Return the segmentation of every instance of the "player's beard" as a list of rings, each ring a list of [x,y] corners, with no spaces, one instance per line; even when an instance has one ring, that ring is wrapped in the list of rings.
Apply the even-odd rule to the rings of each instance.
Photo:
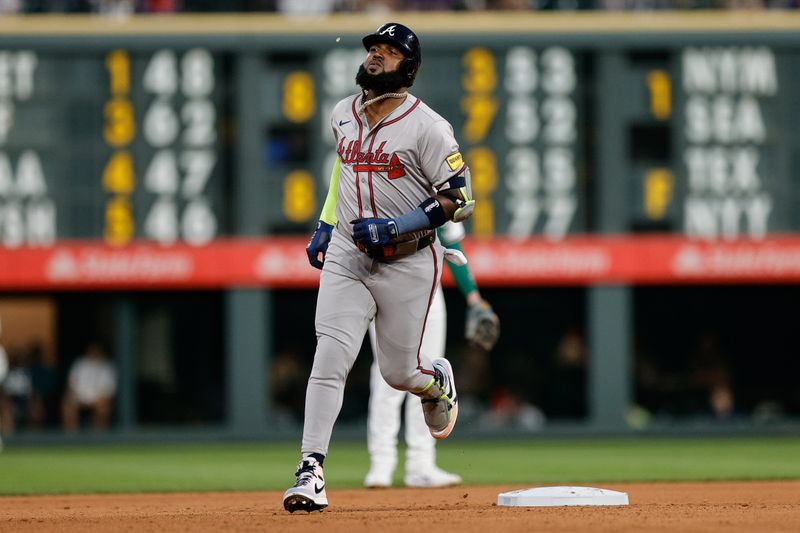
[[[377,96],[391,92],[397,92],[401,87],[405,87],[407,83],[407,76],[399,71],[386,72],[379,74],[370,74],[362,64],[359,68],[356,78],[356,83],[366,91],[372,90]]]

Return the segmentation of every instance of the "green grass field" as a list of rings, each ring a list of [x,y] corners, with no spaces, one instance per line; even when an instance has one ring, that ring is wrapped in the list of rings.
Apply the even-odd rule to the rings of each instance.
[[[456,440],[441,444],[438,449],[440,466],[462,474],[466,484],[563,484],[597,482],[707,480],[800,479],[800,438],[676,438],[662,439],[566,440],[486,441]],[[0,456],[0,495],[173,491],[283,490],[291,483],[298,455],[296,443],[109,446],[7,448]],[[366,446],[360,443],[334,442],[325,466],[332,488],[360,487],[368,464]]]

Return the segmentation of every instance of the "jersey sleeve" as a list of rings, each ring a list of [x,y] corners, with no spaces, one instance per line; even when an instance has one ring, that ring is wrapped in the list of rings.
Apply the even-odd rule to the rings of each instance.
[[[434,188],[439,189],[453,177],[463,172],[465,164],[459,150],[459,146],[455,139],[452,126],[446,120],[439,120],[424,129],[419,139],[420,164],[423,172]]]
[[[338,130],[336,126],[335,112],[332,112],[330,118],[330,126],[333,133],[334,143],[334,147],[338,142]]]
[[[330,120],[329,124],[333,133],[334,145],[338,144],[341,129],[336,122],[339,120],[347,113],[352,103],[352,99],[358,96],[351,96],[353,97],[348,97],[341,100],[335,105],[330,114]]]
[[[340,168],[340,159],[337,157],[332,168],[330,178],[328,191],[319,220],[331,225],[334,226],[338,223],[338,218],[336,214],[336,209],[338,202],[338,195]]]

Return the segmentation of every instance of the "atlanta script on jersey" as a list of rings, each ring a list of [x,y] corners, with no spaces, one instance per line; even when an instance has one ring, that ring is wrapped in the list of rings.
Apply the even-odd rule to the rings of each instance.
[[[393,218],[413,210],[424,200],[432,196],[453,177],[468,174],[468,169],[462,158],[450,124],[415,96],[409,94],[399,107],[370,129],[365,114],[357,112],[362,100],[362,94],[357,94],[344,99],[337,104],[332,114],[331,123],[341,164],[337,210],[337,220],[346,221],[367,217]],[[349,233],[351,228],[342,223],[338,229]]]

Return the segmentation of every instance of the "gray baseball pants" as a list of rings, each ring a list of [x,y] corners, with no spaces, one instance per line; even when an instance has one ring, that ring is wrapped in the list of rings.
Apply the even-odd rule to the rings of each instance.
[[[374,316],[378,361],[382,376],[391,387],[423,396],[433,377],[433,368],[430,362],[420,351],[425,322],[443,268],[443,247],[437,242],[411,255],[389,261],[375,260],[358,250],[350,236],[339,231],[337,224],[327,251],[319,289],[315,320],[317,347],[307,389],[302,447],[302,454],[317,453],[327,455],[333,427],[342,405],[345,382],[358,354],[370,322]]]

